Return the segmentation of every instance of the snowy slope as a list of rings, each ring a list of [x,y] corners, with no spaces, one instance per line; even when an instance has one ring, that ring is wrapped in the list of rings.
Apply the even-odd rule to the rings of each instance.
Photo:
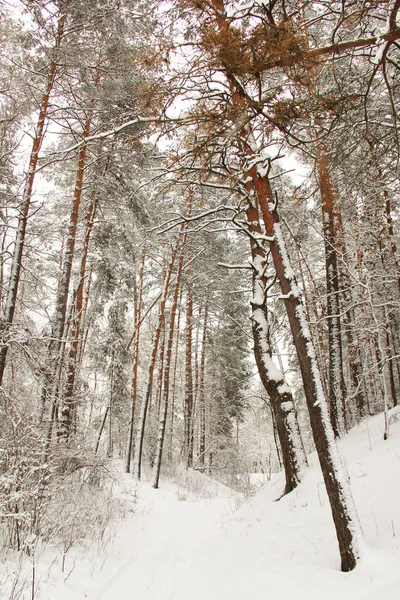
[[[400,412],[392,411],[391,436],[383,442],[383,417],[378,416],[361,424],[340,442],[340,450],[347,466],[365,538],[364,557],[353,573],[342,573],[329,506],[315,455],[311,455],[311,468],[307,470],[302,485],[293,493],[275,503],[283,487],[282,476],[266,484],[254,498],[237,508],[238,498],[224,487],[211,484],[203,498],[193,499],[193,494],[175,484],[162,482],[161,490],[153,490],[146,481],[135,490],[131,476],[121,475],[120,494],[127,508],[134,510],[122,521],[113,541],[105,551],[82,554],[71,552],[67,555],[64,575],[60,568],[61,561],[53,549],[47,549],[36,565],[37,600],[188,600],[258,600],[277,597],[281,600],[297,599],[398,600],[400,595]],[[25,564],[26,587],[19,598],[30,598],[29,579],[31,571]]]

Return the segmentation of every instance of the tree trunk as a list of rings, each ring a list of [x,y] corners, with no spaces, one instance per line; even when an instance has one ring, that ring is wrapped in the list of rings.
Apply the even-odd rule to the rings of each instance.
[[[96,192],[94,189],[89,205],[86,217],[86,228],[81,261],[78,285],[75,292],[72,310],[72,323],[71,342],[68,359],[66,379],[66,384],[63,399],[63,405],[61,413],[61,423],[60,434],[68,440],[75,420],[76,406],[76,389],[75,391],[78,357],[81,344],[84,295],[85,281],[87,277],[87,261],[90,241],[96,210]]]
[[[154,371],[161,334],[164,327],[165,319],[165,307],[175,261],[180,242],[179,237],[172,252],[168,268],[164,282],[160,304],[159,321],[155,336],[149,365],[147,386],[142,401],[137,431],[134,459],[134,469],[133,474],[136,479],[140,479],[141,475],[141,468],[143,445],[148,405],[151,397],[153,381]]]
[[[53,57],[50,63],[47,78],[46,89],[41,99],[39,114],[32,146],[20,210],[14,249],[3,317],[0,327],[1,333],[0,364],[0,386],[2,385],[8,349],[10,329],[13,323],[22,265],[22,260],[25,243],[27,225],[40,149],[45,135],[45,124],[47,116],[50,97],[55,80],[61,44],[64,34],[66,14],[62,14],[59,18],[57,31],[53,53]]]
[[[252,176],[256,192],[259,199],[267,234],[271,239],[269,246],[282,292],[299,362],[314,439],[330,503],[338,540],[343,572],[355,568],[359,552],[359,543],[361,532],[348,481],[342,465],[334,439],[328,410],[315,353],[301,298],[301,293],[296,283],[287,252],[269,182],[266,177],[261,178],[253,166]]]
[[[155,396],[155,400],[156,418],[158,418],[160,414],[163,389],[164,368],[165,352],[166,339],[165,338],[166,334],[165,327],[164,327],[162,332],[162,336],[160,346],[160,354],[158,364],[157,383]]]
[[[191,270],[189,267],[187,274],[188,281],[186,291],[186,335],[185,358],[185,387],[184,410],[184,458],[187,468],[192,467],[193,463],[193,378],[192,355],[193,311],[193,305],[191,281]],[[188,254],[189,262],[191,255],[191,247],[189,244]]]
[[[206,442],[206,409],[205,386],[205,367],[206,345],[207,337],[208,315],[208,295],[206,295],[204,307],[203,328],[201,347],[199,383],[199,404],[200,426],[199,462],[202,471],[204,471],[205,464]]]
[[[329,499],[340,551],[342,571],[349,571],[355,567],[360,553],[359,542],[362,535],[351,493],[349,483],[343,468],[335,442],[317,361],[301,298],[301,292],[296,283],[293,271],[291,267],[280,225],[276,204],[267,175],[259,173],[254,160],[257,156],[257,145],[251,128],[246,101],[229,69],[222,61],[221,66],[227,76],[230,86],[232,104],[236,110],[235,125],[239,144],[243,151],[244,171],[244,180],[252,183],[252,191],[259,204],[264,222],[266,235],[269,240],[269,248],[283,297],[298,357],[314,439]],[[223,0],[212,0],[216,11],[215,20],[220,31],[229,35],[229,22],[226,16]]]
[[[105,413],[102,420],[97,439],[95,448],[94,453],[97,454],[99,448],[101,437],[102,434],[106,423],[107,417],[110,407],[110,405],[108,405],[106,409]]]
[[[79,150],[72,209],[70,216],[68,232],[62,268],[61,280],[58,288],[53,322],[52,331],[52,337],[49,347],[49,358],[52,364],[49,381],[47,382],[50,392],[48,396],[51,402],[51,417],[49,427],[49,439],[51,439],[52,432],[58,400],[58,389],[60,382],[62,363],[62,352],[65,342],[64,338],[65,334],[66,318],[73,261],[81,200],[87,148],[87,144],[83,143]],[[85,123],[83,134],[83,141],[89,136],[91,127],[91,114]],[[62,427],[58,432],[59,437],[67,437]],[[71,414],[70,407],[67,407],[65,419],[68,419]]]
[[[367,138],[367,142],[369,146],[372,158],[376,171],[376,175],[382,186],[382,191],[384,203],[383,212],[383,216],[386,222],[386,228],[382,227],[381,230],[381,245],[382,249],[386,248],[389,244],[390,253],[395,267],[396,273],[397,285],[400,292],[400,266],[397,247],[394,230],[391,206],[390,194],[385,185],[383,173],[376,154],[373,141]],[[377,206],[381,205],[380,201]]]
[[[163,394],[163,399],[160,408],[160,417],[155,459],[154,468],[154,474],[153,487],[158,489],[162,458],[169,401],[170,373],[172,360],[176,313],[178,305],[185,251],[186,235],[185,236],[182,245],[180,258],[178,266],[170,319],[166,353],[166,358],[164,371]]]
[[[170,426],[169,431],[169,436],[170,440],[169,447],[169,459],[171,463],[173,459],[173,446],[174,428],[175,406],[176,388],[178,361],[179,352],[180,330],[180,326],[182,310],[180,309],[178,312],[178,317],[176,329],[176,335],[174,355],[174,364],[172,381],[171,394]],[[182,305],[182,299],[183,289],[181,285],[180,290],[179,300],[178,302],[180,308]]]
[[[341,212],[337,211],[337,221],[336,242],[341,255],[342,259],[339,263],[339,286],[344,300],[343,321],[347,343],[348,362],[351,377],[352,395],[355,399],[355,404],[358,415],[358,418],[363,418],[367,413],[367,405],[364,373],[361,349],[357,333],[357,329],[352,288],[345,260],[348,255],[345,242],[342,218]]]
[[[319,177],[322,213],[322,225],[324,241],[326,276],[327,314],[329,349],[329,392],[330,414],[333,429],[336,437],[345,430],[344,419],[344,405],[345,387],[343,371],[343,356],[341,332],[339,285],[339,277],[336,234],[337,228],[337,210],[334,186],[329,168],[326,149],[324,145],[320,144],[317,149],[317,166]]]
[[[129,473],[133,448],[133,443],[134,423],[137,395],[137,381],[139,358],[140,326],[143,289],[144,271],[144,266],[146,251],[146,247],[143,246],[141,255],[141,259],[139,271],[139,284],[138,289],[135,281],[134,296],[134,326],[135,328],[133,342],[133,360],[132,371],[131,394],[131,411],[128,438],[126,461],[126,472]]]
[[[254,352],[257,368],[263,385],[269,397],[279,438],[286,481],[283,494],[290,493],[300,482],[300,471],[306,460],[292,394],[282,374],[272,361],[272,349],[266,304],[268,280],[266,274],[267,262],[258,210],[255,204],[250,201],[245,212],[251,236],[250,240],[252,257],[253,277],[253,298],[251,302],[252,316],[252,328],[254,344]],[[250,182],[245,186],[253,186]]]
[[[297,265],[300,275],[304,292],[304,306],[306,314],[307,322],[315,321],[316,327],[309,329],[313,338],[313,344],[317,347],[318,353],[318,362],[321,374],[321,378],[325,394],[328,394],[328,383],[325,374],[325,368],[326,362],[323,334],[323,329],[321,325],[324,314],[323,309],[318,310],[317,301],[319,294],[318,288],[306,258],[302,251],[299,241],[293,233],[285,220],[285,225],[288,230],[297,250],[299,257],[297,261]],[[308,275],[309,282],[312,288],[307,298],[306,291],[308,288],[304,274],[302,264],[305,265]],[[312,309],[312,315],[310,311]]]

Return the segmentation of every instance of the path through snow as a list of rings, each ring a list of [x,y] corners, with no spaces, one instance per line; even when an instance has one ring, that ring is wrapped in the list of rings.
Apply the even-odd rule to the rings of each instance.
[[[280,474],[253,498],[236,510],[237,496],[203,476],[204,486],[203,497],[209,485],[214,493],[212,498],[197,497],[172,482],[161,481],[161,489],[155,490],[145,481],[136,489],[131,476],[121,473],[117,491],[125,507],[133,510],[122,521],[111,543],[98,554],[87,552],[83,555],[72,551],[67,555],[65,573],[61,573],[59,554],[48,547],[37,564],[38,590],[34,600],[264,600],[277,597],[284,600],[400,600],[400,421],[393,410],[390,440],[383,442],[383,417],[378,416],[361,424],[339,443],[345,459],[365,536],[364,558],[352,573],[341,573],[337,545],[328,502],[315,455],[300,487],[282,500],[275,502],[284,485]],[[18,600],[30,600],[29,585]]]
[[[123,548],[119,553],[120,563],[116,563],[114,570],[107,569],[106,581],[102,584],[100,591],[87,597],[94,600],[112,600],[126,598],[135,598],[143,600],[170,600],[187,599],[189,590],[191,600],[219,598],[209,588],[207,574],[208,548],[212,540],[217,539],[219,532],[219,522],[228,510],[232,511],[232,500],[225,497],[194,502],[188,501],[184,498],[184,493],[169,485],[164,489],[155,490],[145,483],[140,485],[137,495],[137,508],[133,521],[138,515],[140,523],[132,523],[131,530],[126,529],[117,536],[113,546],[120,544]]]

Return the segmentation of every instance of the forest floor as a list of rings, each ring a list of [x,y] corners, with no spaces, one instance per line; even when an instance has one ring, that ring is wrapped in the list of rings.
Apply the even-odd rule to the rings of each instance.
[[[362,560],[352,573],[341,573],[337,545],[328,502],[315,454],[310,457],[311,467],[306,470],[304,480],[296,491],[276,502],[283,487],[281,474],[265,484],[253,498],[243,501],[238,494],[200,474],[194,474],[185,481],[183,477],[162,481],[160,490],[155,490],[145,481],[136,489],[131,476],[120,473],[115,490],[124,511],[110,541],[93,547],[71,549],[66,555],[62,572],[62,550],[47,547],[35,563],[34,600],[216,600],[257,600],[278,597],[282,600],[332,600],[399,600],[400,591],[400,409],[391,411],[390,438],[383,442],[383,416],[379,415],[359,425],[339,442],[339,448],[348,471],[365,538]],[[5,598],[27,600],[32,598],[32,565],[27,557],[22,565],[11,565],[9,558],[0,571]],[[11,577],[15,578],[13,596],[10,592]]]

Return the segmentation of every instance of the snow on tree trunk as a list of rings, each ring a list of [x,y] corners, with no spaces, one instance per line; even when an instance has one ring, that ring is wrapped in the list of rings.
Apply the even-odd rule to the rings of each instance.
[[[343,353],[342,348],[339,287],[339,278],[337,254],[336,225],[336,201],[334,187],[331,174],[329,168],[326,149],[324,145],[320,144],[317,149],[317,164],[320,188],[322,215],[322,225],[324,241],[326,277],[327,316],[329,348],[329,390],[330,412],[332,424],[336,437],[345,430],[344,415],[344,405],[345,387],[343,369]]]
[[[251,302],[252,316],[252,328],[254,343],[254,352],[256,363],[261,380],[270,400],[272,411],[281,448],[281,454],[286,480],[284,494],[288,493],[294,489],[300,481],[301,476],[300,472],[301,468],[306,462],[306,457],[304,451],[292,393],[281,372],[275,365],[273,361],[267,310],[267,279],[266,274],[267,260],[258,210],[254,202],[249,201],[246,211],[246,215],[249,232],[251,236],[250,241],[252,257],[253,279],[253,297]],[[251,183],[248,181],[247,185],[251,191]]]
[[[193,308],[193,304],[191,284],[190,280],[191,274],[191,269],[187,270],[188,281],[186,293],[186,338],[185,361],[185,388],[184,411],[184,459],[186,463],[186,467],[191,467],[193,463],[193,404],[194,400],[193,393],[193,376],[192,353]],[[188,257],[188,262],[190,261],[191,253],[191,249],[189,244]]]
[[[358,419],[364,417],[367,412],[367,405],[365,383],[361,350],[357,332],[357,328],[355,315],[353,294],[349,274],[345,262],[345,258],[348,254],[344,239],[343,225],[341,212],[337,211],[337,241],[339,253],[342,258],[339,264],[339,270],[340,288],[344,301],[343,318],[343,322],[347,343],[348,364],[351,378],[352,396],[355,400],[355,405],[358,415]]]
[[[268,177],[268,168],[265,168],[252,130],[247,100],[230,68],[222,58],[221,65],[228,80],[232,103],[236,111],[234,125],[237,131],[237,139],[243,155],[243,172],[249,194],[256,198],[259,204],[264,223],[266,236],[285,305],[296,349],[304,387],[313,435],[329,499],[336,530],[343,572],[354,568],[360,555],[360,540],[362,535],[348,480],[339,456],[334,437],[318,365],[301,298],[301,292],[295,280],[294,273],[291,267],[280,225],[277,209]],[[229,39],[230,23],[226,16],[224,0],[212,0],[215,11],[215,21],[219,31]]]
[[[286,479],[284,494],[288,493],[294,489],[300,481],[301,476],[300,472],[301,468],[306,462],[306,458],[301,440],[299,427],[292,393],[281,372],[272,361],[267,313],[265,305],[256,305],[252,302],[252,324],[254,343],[254,353],[259,374],[265,389],[268,394],[272,407],[281,449],[281,453]]]
[[[205,355],[207,336],[208,314],[208,297],[206,297],[204,309],[203,326],[203,332],[201,344],[200,370],[199,377],[199,405],[200,427],[199,461],[199,463],[204,471],[205,464],[206,442],[206,410],[205,387]]]
[[[268,179],[258,175],[257,170],[253,167],[252,176],[262,212],[267,234],[271,239],[269,245],[276,272],[281,289],[295,345],[302,377],[314,440],[329,499],[340,551],[342,571],[348,571],[354,568],[360,555],[360,544],[362,535],[347,476],[345,472],[337,449],[331,424],[328,407],[321,380],[320,373],[301,297],[301,292],[297,285],[290,263],[276,208]]]

